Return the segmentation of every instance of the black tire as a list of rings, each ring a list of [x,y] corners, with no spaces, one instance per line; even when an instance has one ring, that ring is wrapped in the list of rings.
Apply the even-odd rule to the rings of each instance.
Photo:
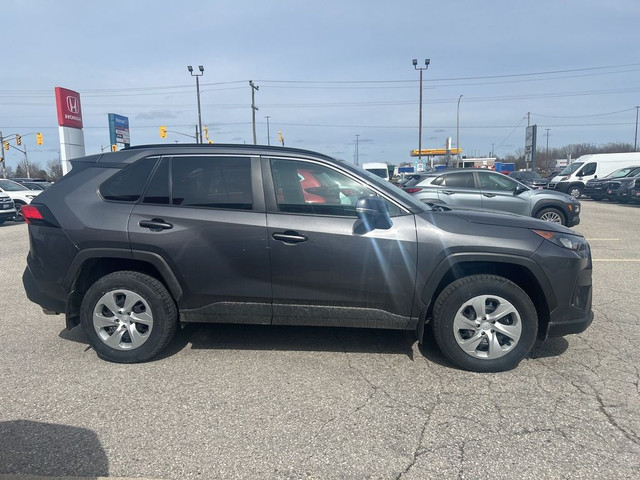
[[[567,222],[565,214],[559,209],[552,207],[548,207],[542,209],[536,213],[535,217],[542,220],[548,221],[554,223],[559,223],[566,226]]]
[[[80,314],[81,325],[92,347],[101,358],[117,363],[134,363],[149,360],[160,352],[169,344],[177,329],[177,309],[174,301],[164,285],[155,278],[138,272],[128,271],[110,273],[96,281],[87,291],[82,302]]]
[[[476,372],[498,372],[514,369],[531,350],[536,340],[538,325],[537,312],[531,300],[521,288],[506,278],[493,275],[475,275],[456,280],[450,284],[440,293],[434,305],[432,323],[435,340],[446,357],[454,364],[464,369]],[[501,312],[494,317],[495,312]]]
[[[14,221],[17,222],[23,222],[24,218],[21,213],[21,208],[26,204],[19,201],[15,201],[15,206],[16,212],[14,217]]]
[[[568,189],[567,193],[576,199],[579,199],[583,192],[583,187],[579,185],[571,185]]]

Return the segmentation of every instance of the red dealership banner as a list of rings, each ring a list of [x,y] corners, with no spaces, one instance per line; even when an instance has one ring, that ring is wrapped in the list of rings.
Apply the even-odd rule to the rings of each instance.
[[[58,120],[58,125],[63,126],[72,127],[81,129],[83,127],[81,106],[80,101],[80,93],[60,87],[55,87],[55,92]]]

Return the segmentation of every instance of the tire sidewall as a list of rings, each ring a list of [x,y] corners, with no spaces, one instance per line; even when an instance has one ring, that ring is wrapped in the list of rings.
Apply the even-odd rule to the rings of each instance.
[[[502,277],[490,275],[478,275],[457,280],[445,288],[439,296],[434,306],[433,317],[433,328],[436,341],[447,358],[457,365],[467,370],[479,372],[498,372],[514,369],[531,350],[536,340],[538,325],[537,313],[531,300],[522,289],[512,282]],[[471,299],[481,295],[494,295],[504,298],[513,304],[519,314],[522,324],[522,332],[517,345],[508,354],[496,359],[487,359],[475,358],[463,351],[455,339],[453,323],[455,316],[464,303]]]
[[[177,321],[177,311],[175,305],[163,285],[153,277],[135,272],[115,272],[101,278],[90,287],[83,298],[80,311],[80,322],[91,346],[101,358],[118,363],[134,363],[148,360],[164,348],[173,335]],[[93,312],[97,302],[107,293],[119,289],[130,290],[141,296],[148,304],[153,317],[153,326],[147,340],[138,348],[131,350],[117,350],[108,346],[98,335],[93,324]]]

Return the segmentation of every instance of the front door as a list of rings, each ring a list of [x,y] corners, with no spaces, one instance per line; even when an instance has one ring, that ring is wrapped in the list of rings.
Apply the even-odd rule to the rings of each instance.
[[[390,229],[367,230],[356,216],[355,203],[359,197],[377,193],[374,188],[331,166],[308,160],[263,159],[267,210],[267,219],[273,296],[274,324],[325,325],[392,328],[406,328],[413,305],[416,273],[416,232],[414,216],[387,199],[393,223]]]

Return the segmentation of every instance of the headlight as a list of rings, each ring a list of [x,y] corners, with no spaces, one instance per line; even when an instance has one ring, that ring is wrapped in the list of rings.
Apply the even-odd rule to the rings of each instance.
[[[542,230],[531,230],[536,234],[553,243],[559,246],[573,251],[583,258],[586,258],[588,253],[588,245],[585,239],[580,236],[563,233],[554,232]]]

